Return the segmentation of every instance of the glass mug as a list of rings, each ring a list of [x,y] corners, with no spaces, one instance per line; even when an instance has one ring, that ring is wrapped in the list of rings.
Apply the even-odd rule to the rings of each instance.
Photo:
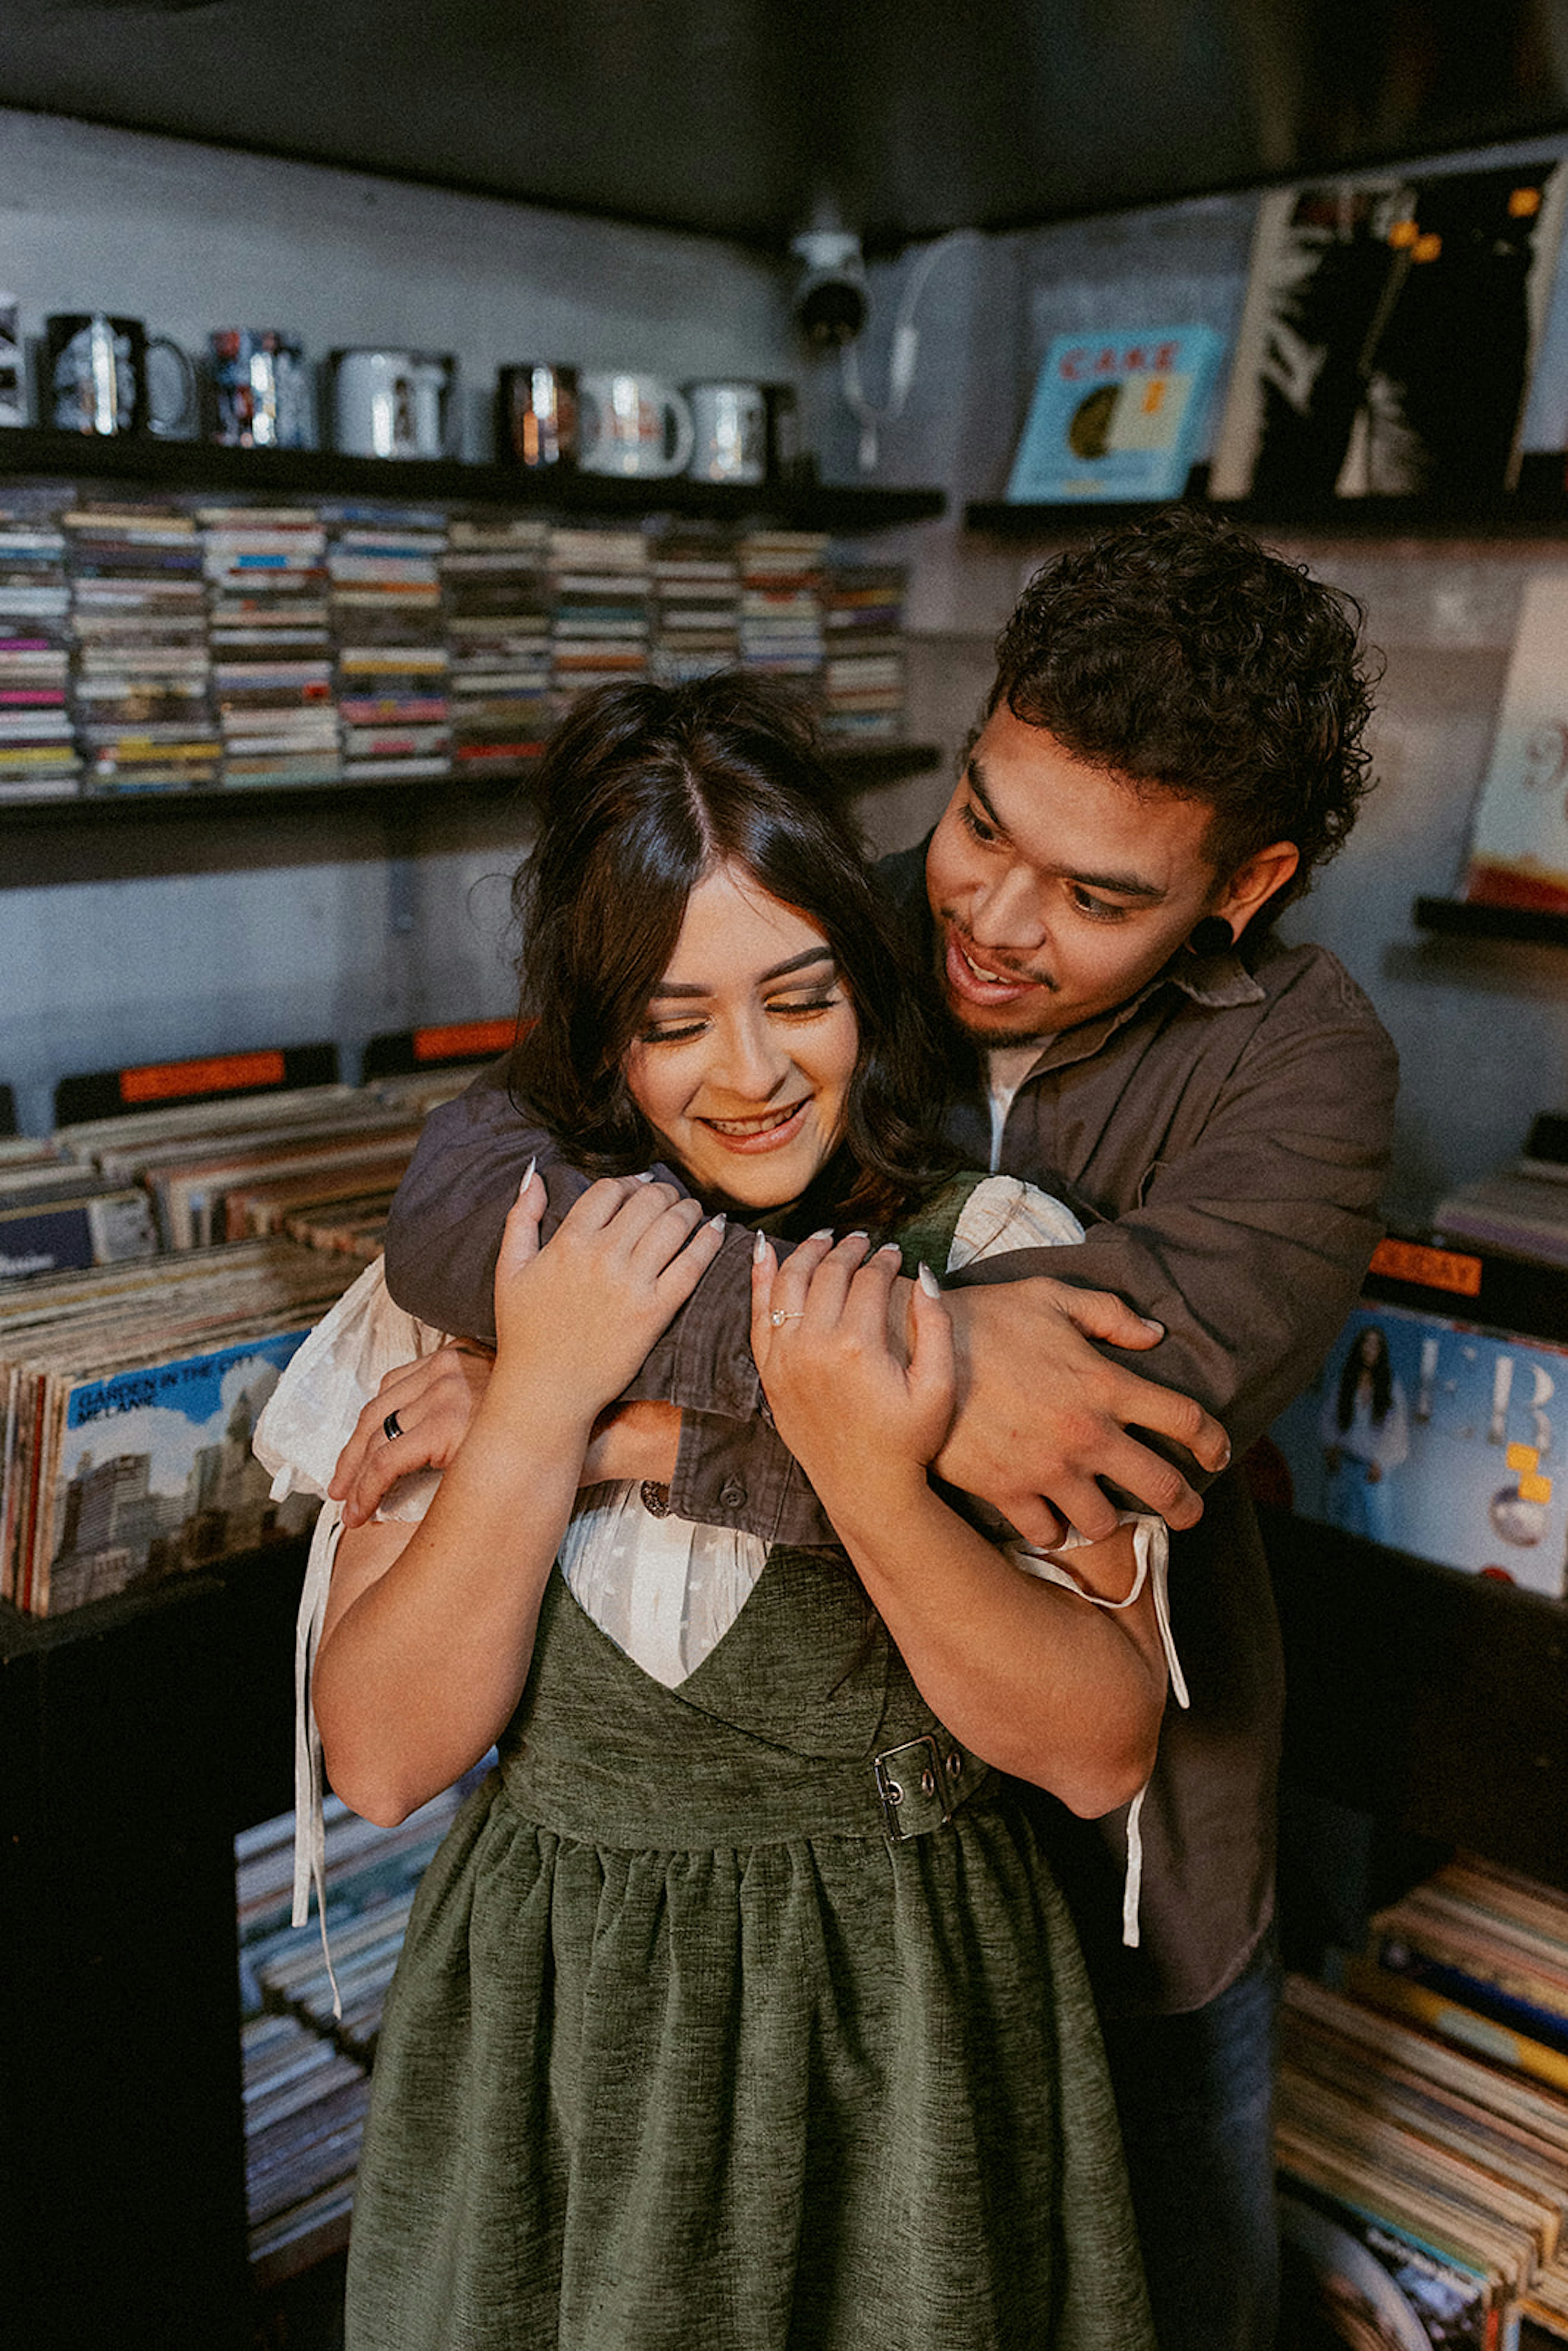
[[[666,478],[685,472],[695,444],[691,411],[681,393],[662,379],[625,371],[582,373],[579,382],[579,463],[583,471],[630,478]]]
[[[214,438],[222,445],[304,448],[311,444],[308,386],[302,345],[295,339],[276,329],[229,328],[212,331],[210,340],[215,413]]]
[[[197,411],[196,372],[186,352],[166,337],[149,337],[142,320],[99,313],[51,314],[45,322],[42,415],[54,429],[84,434],[150,434],[175,438],[193,427]],[[149,360],[154,354],[159,361],[150,382]]]

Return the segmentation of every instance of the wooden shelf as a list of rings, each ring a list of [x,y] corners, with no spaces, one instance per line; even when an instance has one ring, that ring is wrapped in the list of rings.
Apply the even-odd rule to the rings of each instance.
[[[1563,455],[1552,452],[1526,453],[1516,489],[1486,501],[1462,503],[1437,496],[1370,497],[1320,501],[1208,501],[1207,466],[1193,467],[1182,501],[1129,503],[1089,499],[1048,505],[983,501],[965,506],[966,527],[995,537],[1018,539],[1083,535],[1184,502],[1228,517],[1255,532],[1354,538],[1494,539],[1568,537],[1568,493]]]
[[[936,489],[807,484],[737,486],[679,476],[665,480],[628,480],[580,473],[536,475],[517,466],[445,460],[391,460],[319,451],[233,448],[208,442],[72,434],[37,427],[0,428],[0,474],[71,482],[111,481],[175,492],[270,497],[295,496],[397,503],[478,504],[609,517],[664,513],[738,521],[753,517],[793,527],[853,534],[938,517],[946,509],[946,493]]]
[[[1568,914],[1508,907],[1439,897],[1422,896],[1415,902],[1414,919],[1417,927],[1431,932],[1476,938],[1501,939],[1522,943],[1568,946]]]
[[[0,801],[0,831],[63,827],[98,829],[131,825],[141,831],[151,823],[183,819],[242,820],[261,816],[309,817],[350,810],[413,819],[460,805],[531,808],[531,769],[502,777],[458,768],[438,779],[357,778],[317,786],[209,787],[180,790],[66,795],[53,799]],[[837,786],[847,795],[885,787],[941,766],[941,747],[897,741],[827,748],[825,763]]]

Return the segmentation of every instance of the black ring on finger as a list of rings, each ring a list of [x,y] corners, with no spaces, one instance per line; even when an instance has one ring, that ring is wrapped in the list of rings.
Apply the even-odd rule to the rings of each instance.
[[[383,1434],[389,1442],[396,1442],[403,1434],[397,1412],[394,1408],[385,1416],[382,1425]]]

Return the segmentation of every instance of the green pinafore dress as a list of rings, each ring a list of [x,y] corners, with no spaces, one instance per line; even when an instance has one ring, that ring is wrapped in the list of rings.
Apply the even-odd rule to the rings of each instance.
[[[675,1689],[656,1682],[604,1635],[552,1572],[528,1683],[492,1773],[462,1810],[423,1881],[381,2034],[350,2254],[349,2351],[1154,2351],[1113,2105],[1077,1938],[1017,1792],[936,1723],[841,1554],[776,1548],[729,1631]]]

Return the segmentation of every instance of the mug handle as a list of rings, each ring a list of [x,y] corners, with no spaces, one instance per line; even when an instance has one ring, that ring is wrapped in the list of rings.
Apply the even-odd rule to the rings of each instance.
[[[664,396],[666,415],[675,427],[674,447],[667,453],[661,471],[671,475],[685,473],[689,464],[695,449],[695,424],[689,404],[682,394],[669,390]]]
[[[148,381],[148,432],[159,437],[176,437],[193,430],[197,422],[198,392],[196,371],[190,356],[182,346],[165,336],[148,336],[145,348],[148,355],[156,350],[172,353],[178,364],[183,388],[183,396],[180,409],[173,415],[161,415],[153,413],[150,377]]]

